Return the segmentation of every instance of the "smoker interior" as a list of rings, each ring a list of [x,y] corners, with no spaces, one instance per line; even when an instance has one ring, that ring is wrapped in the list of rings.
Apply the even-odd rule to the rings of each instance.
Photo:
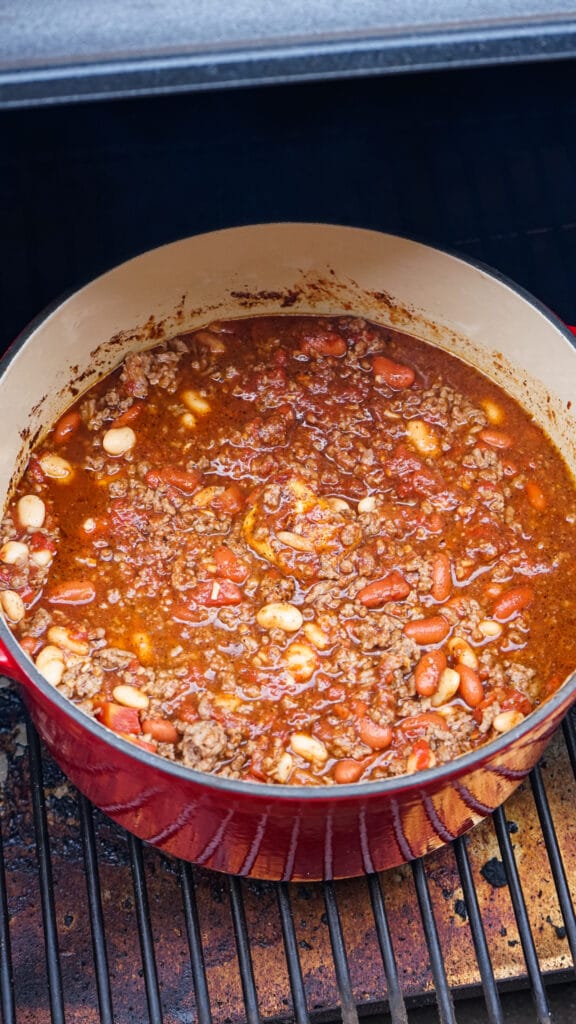
[[[4,1024],[43,1022],[226,1022],[269,1020],[356,1020],[358,1014],[378,1014],[381,1021],[544,1021],[574,1020],[576,853],[574,845],[576,737],[569,720],[544,761],[506,807],[464,839],[415,865],[365,880],[293,887],[240,882],[176,863],[127,836],[75,794],[39,746],[12,685],[0,689],[0,830],[0,1018]],[[496,267],[539,297],[569,323],[576,323],[576,67],[564,62],[206,92],[0,112],[0,339],[3,349],[45,304],[123,259],[177,237],[232,225],[279,220],[325,221],[391,231],[458,250]]]

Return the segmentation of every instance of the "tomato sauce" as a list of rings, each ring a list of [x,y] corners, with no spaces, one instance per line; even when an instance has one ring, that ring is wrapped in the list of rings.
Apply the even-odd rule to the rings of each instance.
[[[235,778],[286,784],[331,785],[420,771],[454,758],[509,730],[549,696],[576,665],[576,576],[571,570],[576,518],[574,482],[558,452],[523,409],[477,370],[412,337],[353,317],[328,318],[283,316],[213,324],[142,353],[135,353],[66,411],[34,453],[3,519],[0,541],[0,603],[7,622],[46,678],[87,713],[131,742],[193,768]]]

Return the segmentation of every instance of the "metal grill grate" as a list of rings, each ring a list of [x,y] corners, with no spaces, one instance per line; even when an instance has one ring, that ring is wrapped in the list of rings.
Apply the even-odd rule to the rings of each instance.
[[[336,1019],[355,1024],[359,1014],[386,1012],[392,1024],[405,1024],[423,1011],[412,1009],[417,1001],[432,1000],[429,1019],[445,1023],[471,1019],[469,1005],[458,997],[481,992],[481,1019],[495,1024],[509,1020],[500,982],[526,984],[531,991],[534,1015],[518,1019],[550,1022],[550,982],[573,977],[576,947],[574,896],[576,869],[563,812],[563,799],[573,799],[576,758],[576,721],[569,717],[544,762],[508,804],[466,838],[412,866],[354,881],[303,886],[248,882],[222,877],[164,857],[109,822],[66,782],[42,750],[33,726],[27,725],[27,750],[22,745],[19,702],[9,686],[1,690],[6,730],[4,849],[0,846],[0,970],[2,1024],[56,1022],[119,1024],[126,1022],[224,1024],[231,1021],[294,1020]],[[319,919],[326,947],[311,973],[306,954],[314,945],[312,922]],[[453,962],[453,930],[460,930],[459,944],[474,951],[467,971]],[[523,951],[506,972],[495,935]],[[546,891],[540,916],[534,910],[532,876],[535,863]],[[450,930],[436,895],[438,886],[457,908]],[[555,938],[556,952],[541,940],[545,924]],[[512,912],[507,916],[500,905],[502,892],[509,893]],[[70,915],[79,917],[75,935],[66,935]],[[404,901],[403,926],[398,924],[398,902]],[[156,913],[165,901],[170,913]],[[71,973],[70,956],[79,958]],[[352,934],[359,924],[362,941]],[[514,821],[523,815],[521,830]]]

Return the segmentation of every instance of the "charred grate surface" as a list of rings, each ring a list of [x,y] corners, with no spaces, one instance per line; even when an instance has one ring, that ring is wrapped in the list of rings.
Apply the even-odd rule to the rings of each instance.
[[[467,837],[413,865],[347,882],[301,885],[258,883],[220,876],[161,855],[112,824],[71,787],[42,750],[33,727],[23,728],[21,704],[10,686],[0,689],[1,734],[4,751],[0,860],[0,1002],[2,1023],[149,1024],[235,1024],[240,1022],[341,1020],[346,1024],[356,1024],[360,1015],[385,1013],[391,1024],[428,1020],[448,1024],[459,1021],[551,1021],[552,983],[574,979],[576,855],[571,838],[575,790],[576,719],[569,716],[542,763],[505,806]],[[516,984],[531,992],[532,1008],[527,1017],[510,1016],[506,990]],[[417,1004],[430,1002],[426,1018]]]

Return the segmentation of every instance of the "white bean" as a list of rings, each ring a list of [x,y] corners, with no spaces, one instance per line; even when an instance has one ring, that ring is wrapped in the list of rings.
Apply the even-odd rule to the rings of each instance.
[[[44,568],[51,564],[54,558],[52,551],[46,548],[33,550],[30,554],[30,561],[38,567]]]
[[[27,545],[21,542],[15,541],[7,541],[0,549],[0,560],[5,564],[14,565],[25,564],[29,556],[29,550]]]
[[[257,621],[263,628],[268,629],[278,628],[287,632],[295,632],[302,626],[303,620],[302,614],[298,608],[290,603],[278,602],[274,602],[264,606],[257,612],[256,617]]]
[[[500,636],[503,630],[503,628],[496,620],[486,619],[479,622],[478,627],[479,631],[486,637],[494,638]]]
[[[300,732],[294,732],[290,738],[290,744],[294,752],[309,762],[320,765],[324,763],[328,757],[328,753],[327,749],[322,741],[306,733]]]
[[[149,697],[139,689],[128,684],[120,684],[114,688],[112,694],[115,701],[124,706],[139,710],[144,710],[148,708],[149,704]]]
[[[285,652],[284,657],[288,669],[297,682],[304,682],[311,678],[317,668],[319,663],[317,654],[310,645],[300,642],[296,642],[289,645]]]
[[[182,399],[184,403],[192,413],[201,416],[207,415],[211,410],[211,406],[207,398],[197,391],[189,389],[182,393]]]
[[[135,446],[136,442],[136,435],[132,428],[126,426],[124,427],[110,428],[104,435],[102,443],[105,451],[110,455],[115,456],[119,456],[125,454]]]
[[[67,481],[71,480],[73,473],[72,467],[68,461],[61,457],[53,453],[47,453],[38,460],[45,475],[50,478],[63,481]]]
[[[286,751],[280,757],[272,773],[273,778],[280,783],[287,783],[293,768],[293,757]]]
[[[139,660],[144,664],[150,663],[153,657],[153,646],[151,637],[149,633],[145,631],[135,631],[132,635],[132,642],[138,655]]]
[[[494,729],[498,732],[503,733],[511,729],[522,722],[525,717],[520,711],[512,709],[501,712],[497,715],[495,717],[492,724]]]
[[[431,705],[436,708],[441,706],[452,698],[456,693],[460,684],[460,677],[457,670],[447,667],[441,673],[436,693],[431,698]]]
[[[374,495],[369,495],[360,500],[357,507],[359,513],[365,513],[374,511],[376,507],[376,499]]]
[[[37,495],[31,494],[27,494],[20,498],[17,504],[17,513],[19,521],[22,527],[30,531],[34,531],[40,529],[44,523],[46,512],[46,508],[44,502]]]
[[[80,656],[87,655],[90,650],[90,646],[88,642],[74,637],[66,627],[60,626],[53,626],[48,629],[47,636],[49,641],[60,649],[67,650]]]
[[[329,644],[329,639],[326,633],[314,622],[306,622],[303,627],[303,631],[306,637],[314,646],[320,650],[325,649]]]
[[[0,603],[7,618],[14,623],[20,622],[25,617],[25,605],[20,595],[16,591],[8,590],[0,592]]]
[[[498,425],[502,424],[505,418],[505,414],[503,408],[496,402],[489,398],[484,398],[480,403],[490,424],[494,425]]]
[[[439,440],[434,430],[423,420],[418,419],[408,420],[406,429],[410,441],[420,454],[430,456],[437,456],[440,452],[440,445]]]
[[[343,499],[336,497],[326,497],[325,501],[333,511],[345,514],[352,512],[350,505]]]
[[[47,645],[39,652],[35,663],[38,670],[52,685],[57,685],[61,680],[65,669],[63,653],[59,648],[53,645]]]
[[[447,642],[448,649],[457,662],[476,670],[478,667],[478,659],[470,644],[463,638],[459,636],[454,636]]]
[[[277,534],[277,538],[284,544],[300,552],[314,552],[314,546],[308,539],[297,533],[289,531],[279,531]]]
[[[225,353],[226,349],[226,346],[222,339],[212,332],[212,330],[200,330],[194,335],[194,339],[215,354]]]

